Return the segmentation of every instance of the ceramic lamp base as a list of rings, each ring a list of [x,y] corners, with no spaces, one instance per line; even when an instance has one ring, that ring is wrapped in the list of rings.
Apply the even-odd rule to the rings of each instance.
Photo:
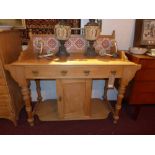
[[[65,41],[66,40],[59,40],[61,45],[60,44],[59,50],[56,54],[56,56],[60,57],[65,56],[69,56],[70,55],[66,50],[65,45],[64,47]]]
[[[94,41],[89,41],[89,46],[86,51],[84,55],[90,57],[98,56],[97,55],[96,51],[95,53],[95,48],[93,47]]]

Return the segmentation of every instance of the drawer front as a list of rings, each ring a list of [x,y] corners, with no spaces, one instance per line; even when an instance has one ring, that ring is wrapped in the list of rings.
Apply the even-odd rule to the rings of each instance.
[[[155,93],[147,93],[143,92],[145,93],[137,93],[131,96],[130,100],[129,101],[130,104],[155,104]]]
[[[143,69],[141,70],[136,73],[135,80],[138,81],[155,81],[155,69]]]
[[[155,82],[143,81],[145,82],[135,82],[133,87],[133,91],[132,89],[133,93],[139,93],[140,96],[140,93],[145,93],[143,92],[148,93],[154,93],[155,95]]]
[[[145,68],[150,68],[151,70],[151,68],[154,69],[155,69],[155,59],[147,59],[149,60],[145,59],[147,60],[140,60],[140,64],[142,64],[142,68],[147,69]]]
[[[26,78],[32,79],[36,79],[38,78],[43,79],[60,78],[106,78],[110,76],[112,74],[110,73],[115,73],[115,75],[117,78],[121,77],[123,69],[121,66],[108,66],[104,67],[98,66],[94,67],[88,66],[90,67],[82,66],[83,67],[77,66],[73,67],[69,66],[65,66],[63,67],[56,67],[52,68],[48,67],[36,67],[30,68],[32,67],[26,67],[25,70],[25,74]]]

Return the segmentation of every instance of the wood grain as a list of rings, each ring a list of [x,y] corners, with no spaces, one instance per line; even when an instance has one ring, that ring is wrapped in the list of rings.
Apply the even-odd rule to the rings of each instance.
[[[119,90],[118,100],[113,113],[114,121],[116,124],[119,118],[119,113],[121,109],[121,105],[124,95],[126,87],[131,79],[135,76],[136,71],[140,69],[140,66],[135,63],[128,61],[123,51],[118,51],[120,57],[116,58],[106,57],[102,57],[98,56],[94,58],[89,58],[85,57],[82,53],[72,54],[68,57],[63,57],[59,58],[54,56],[49,59],[38,59],[35,55],[33,50],[31,45],[25,52],[22,52],[17,61],[5,66],[6,68],[22,89],[23,98],[25,102],[27,114],[28,114],[28,121],[32,126],[34,122],[32,111],[31,101],[29,88],[27,82],[31,79],[56,79],[57,104],[58,116],[60,120],[69,119],[79,119],[77,118],[87,119],[91,117],[93,113],[93,108],[91,102],[92,83],[92,79],[108,79],[111,75],[112,71],[116,73],[116,78],[121,79]]]
[[[134,79],[130,84],[127,89],[126,96],[125,98],[129,104],[133,104],[134,105],[139,104],[137,105],[144,104],[155,104],[155,99],[154,95],[155,91],[155,58],[144,55],[134,55],[127,53],[128,58],[133,62],[135,62],[142,65],[141,70],[137,71],[136,75]]]
[[[10,31],[4,31],[0,32],[0,118],[5,118],[11,120],[16,126],[19,113],[23,105],[22,98],[18,84],[14,81],[9,72],[5,70],[4,65],[12,62],[18,59],[18,57],[20,54],[22,47],[21,49],[21,44],[20,35],[19,31],[14,30]]]

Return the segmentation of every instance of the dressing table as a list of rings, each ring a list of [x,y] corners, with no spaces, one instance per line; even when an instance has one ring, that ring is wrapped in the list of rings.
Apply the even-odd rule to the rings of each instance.
[[[111,111],[116,124],[119,118],[119,113],[121,109],[121,105],[124,95],[126,87],[131,79],[135,76],[136,71],[140,69],[140,65],[134,63],[127,60],[124,53],[120,51],[118,58],[113,58],[106,56],[103,57],[99,56],[92,58],[85,57],[82,53],[74,53],[69,56],[70,57],[60,58],[53,56],[47,59],[43,58],[40,59],[36,57],[35,53],[32,48],[28,48],[27,50],[22,52],[17,61],[11,63],[4,66],[9,71],[11,75],[18,84],[20,86],[27,114],[27,120],[31,126],[34,125],[34,115],[39,111],[44,110],[44,115],[50,115],[50,120],[68,120],[91,119],[104,119],[103,113],[109,114]],[[120,79],[119,84],[117,103],[113,109],[107,102],[96,100],[91,99],[92,87],[92,79],[109,79],[114,76],[114,79]],[[38,95],[40,99],[37,105],[32,109],[30,93],[29,85],[29,81],[33,79],[37,80],[46,79],[56,79],[56,84],[57,100],[52,102],[43,104],[43,102],[41,99],[40,89],[38,86],[37,89]],[[102,109],[106,109],[107,112],[102,111]],[[51,114],[48,113],[51,112]]]

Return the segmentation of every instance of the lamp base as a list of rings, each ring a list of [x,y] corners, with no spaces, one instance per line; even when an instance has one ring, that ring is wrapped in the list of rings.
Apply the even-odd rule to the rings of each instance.
[[[87,49],[84,55],[90,57],[98,56],[97,55],[96,51],[95,53],[95,48],[93,47],[94,41],[89,41],[89,47],[87,47]]]
[[[56,54],[56,56],[60,57],[65,56],[69,56],[70,55],[66,50],[65,45],[64,47],[65,41],[66,40],[59,40],[61,45],[60,44],[59,50]]]

